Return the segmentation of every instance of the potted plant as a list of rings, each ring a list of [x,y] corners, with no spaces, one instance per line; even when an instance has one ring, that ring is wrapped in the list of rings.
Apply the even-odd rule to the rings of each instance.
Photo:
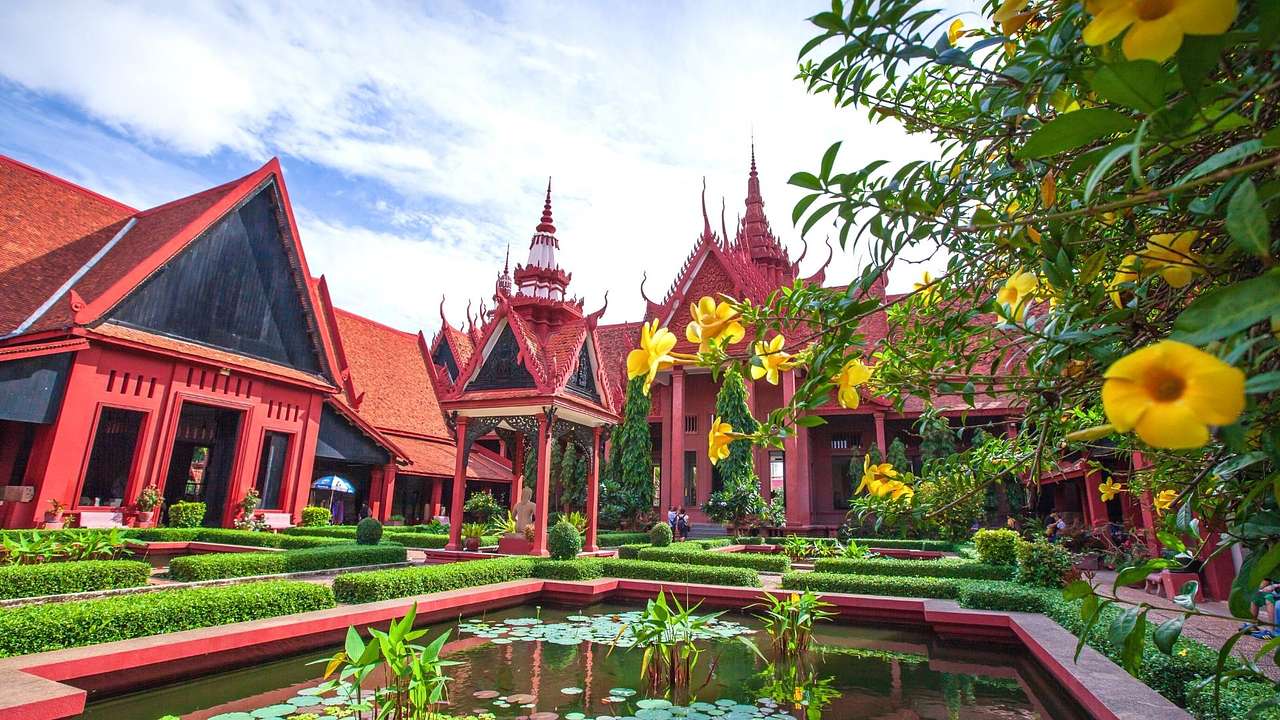
[[[54,498],[49,501],[51,509],[44,514],[44,527],[51,529],[60,529],[63,525],[63,517],[65,506],[60,500]]]
[[[152,521],[156,508],[160,505],[162,498],[155,486],[149,485],[142,490],[136,503],[138,514],[137,521],[141,524],[146,524]]]
[[[260,495],[257,489],[251,487],[237,505],[241,512],[234,522],[236,528],[244,530],[261,530],[265,528],[265,523],[261,521],[255,512],[260,502]]]
[[[478,551],[480,547],[482,538],[486,529],[485,525],[481,523],[464,523],[461,529],[461,534],[464,541],[464,548],[468,551]]]

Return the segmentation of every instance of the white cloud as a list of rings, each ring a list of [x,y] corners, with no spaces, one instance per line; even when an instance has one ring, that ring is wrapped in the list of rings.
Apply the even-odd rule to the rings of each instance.
[[[574,274],[573,290],[595,308],[609,289],[611,321],[638,318],[640,273],[649,270],[651,296],[664,291],[701,229],[697,193],[706,174],[713,216],[726,196],[731,230],[745,193],[748,140],[754,130],[765,198],[775,232],[800,250],[789,212],[800,194],[784,184],[794,170],[814,167],[829,142],[843,138],[842,162],[853,166],[883,157],[900,161],[934,154],[930,146],[889,124],[871,125],[855,111],[833,111],[826,96],[810,97],[793,78],[796,52],[811,32],[802,19],[822,3],[512,3],[490,14],[468,6],[328,3],[264,4],[96,4],[8,3],[0,13],[0,74],[36,91],[57,94],[145,146],[194,157],[228,150],[246,156],[246,171],[276,153],[337,170],[377,199],[361,212],[376,213],[390,232],[338,222],[323,198],[292,197],[306,211],[303,232],[313,271],[327,273],[337,303],[403,328],[435,327],[438,294],[448,292],[456,320],[467,298],[487,297],[506,244],[521,262],[540,209],[546,175],[555,177],[555,210],[564,266]],[[846,280],[858,263],[839,254],[827,277]],[[815,246],[804,263],[809,273],[826,254]]]

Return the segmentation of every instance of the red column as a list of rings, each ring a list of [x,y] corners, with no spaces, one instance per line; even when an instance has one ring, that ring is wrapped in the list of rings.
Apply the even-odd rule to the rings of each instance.
[[[451,550],[458,550],[462,548],[461,533],[464,499],[466,487],[465,466],[466,456],[464,448],[467,426],[467,420],[466,416],[459,416],[456,423],[455,468],[452,490],[450,517],[450,534],[446,549]]]
[[[882,412],[874,412],[874,423],[876,439],[876,444],[881,456],[883,462],[887,460],[887,442],[885,424],[885,414]]]
[[[397,467],[393,461],[382,467],[381,490],[376,499],[378,504],[370,508],[374,515],[383,523],[388,521],[393,512],[395,487],[397,472]]]
[[[1084,507],[1086,525],[1091,528],[1107,524],[1109,520],[1106,504],[1102,501],[1099,489],[1102,479],[1102,472],[1098,469],[1092,469],[1086,473],[1083,484],[1085,497]]]
[[[784,441],[785,458],[784,477],[786,504],[786,516],[788,526],[806,526],[812,524],[811,511],[811,491],[806,464],[807,448],[803,448],[802,443],[807,445],[808,434],[800,428],[795,428],[795,432]],[[784,406],[790,403],[795,391],[796,379],[794,372],[785,372],[782,377],[782,402]]]
[[[658,513],[661,518],[666,518],[666,509],[675,503],[670,491],[670,485],[675,475],[675,465],[672,459],[672,445],[674,441],[675,429],[674,417],[672,412],[673,402],[673,388],[669,385],[665,385],[662,390],[665,400],[662,404],[661,413],[661,429],[662,445],[660,455],[660,480],[658,490],[659,502]]]
[[[532,548],[530,554],[536,556],[549,556],[546,546],[546,534],[549,514],[548,507],[549,496],[551,448],[553,441],[547,416],[541,413],[538,420],[538,442],[537,475],[534,491],[535,513],[535,531]]]
[[[442,514],[441,510],[443,483],[443,479],[438,477],[434,477],[430,479],[432,483],[429,510],[429,516],[427,519],[428,524],[434,517]]]
[[[684,456],[685,429],[684,425],[685,409],[684,384],[684,368],[677,366],[672,369],[671,436],[671,467],[672,471],[668,477],[669,495],[670,502],[665,506],[660,508],[660,515],[665,518],[665,509],[671,505],[680,506],[684,505],[684,487],[686,482]]]
[[[1150,491],[1144,491],[1140,499],[1139,508],[1139,515],[1141,523],[1141,529],[1148,547],[1152,556],[1158,555],[1160,546],[1155,533],[1156,519],[1153,501]],[[1141,453],[1133,453],[1132,468],[1134,472],[1138,471],[1149,466],[1149,464]]]
[[[592,429],[592,441],[591,466],[588,481],[586,504],[587,526],[583,550],[594,553],[597,549],[597,528],[599,485],[599,473],[601,449],[600,444],[601,428],[597,426]]]

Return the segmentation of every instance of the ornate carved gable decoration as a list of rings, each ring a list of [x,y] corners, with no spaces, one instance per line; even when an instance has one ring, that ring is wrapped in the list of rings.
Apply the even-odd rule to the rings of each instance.
[[[467,390],[516,389],[534,388],[536,384],[533,377],[520,361],[519,347],[511,327],[508,323],[504,327],[478,372],[467,386]]]
[[[586,341],[580,349],[575,370],[568,379],[566,386],[568,390],[599,403],[601,399],[596,385],[595,372]]]
[[[452,350],[446,338],[441,339],[431,357],[433,364],[444,369],[448,380],[452,383],[457,381],[459,370],[457,363]]]

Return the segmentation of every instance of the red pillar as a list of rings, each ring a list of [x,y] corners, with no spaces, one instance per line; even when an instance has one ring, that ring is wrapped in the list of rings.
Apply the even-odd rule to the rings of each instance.
[[[464,448],[467,428],[467,420],[466,416],[459,416],[456,423],[455,468],[451,500],[450,519],[450,534],[446,549],[451,550],[458,550],[462,548],[461,533],[464,499],[466,487],[465,466],[466,456]]]
[[[666,507],[684,505],[684,487],[687,481],[684,475],[685,468],[684,455],[685,425],[684,427],[685,408],[684,387],[685,373],[682,367],[672,367],[671,385],[672,391],[671,414],[671,471],[668,482],[670,503],[665,507],[660,507],[660,513],[664,519]]]
[[[792,435],[784,441],[785,458],[784,475],[787,526],[807,526],[812,524],[811,509],[811,491],[806,464],[808,434],[802,428],[796,427]],[[790,403],[795,391],[796,379],[794,372],[785,372],[782,377],[782,404],[785,406]]]
[[[443,483],[443,479],[438,477],[434,477],[430,479],[432,483],[429,510],[429,516],[427,520],[428,523],[437,516],[442,514],[441,510]]]
[[[882,412],[875,412],[873,416],[876,439],[876,445],[881,456],[882,462],[887,461],[887,443],[885,423],[885,414]]]
[[[1139,515],[1141,522],[1141,528],[1148,548],[1152,556],[1158,555],[1160,546],[1155,533],[1156,523],[1156,518],[1152,496],[1150,491],[1144,491],[1140,499],[1139,508]],[[1141,453],[1134,453],[1132,459],[1132,470],[1136,472],[1149,466],[1149,464]]]
[[[1095,468],[1090,470],[1085,474],[1083,483],[1085,498],[1083,505],[1085,513],[1085,522],[1087,527],[1092,528],[1106,525],[1109,521],[1106,504],[1102,501],[1099,489],[1102,479],[1102,474],[1100,470]]]
[[[391,462],[381,468],[380,491],[375,498],[376,504],[371,507],[372,514],[381,522],[387,522],[393,512],[395,485],[397,473],[397,468],[394,462]]]
[[[546,414],[540,414],[538,421],[538,442],[537,475],[534,491],[535,513],[535,530],[532,548],[530,554],[536,556],[549,556],[546,546],[546,534],[549,514],[548,505],[549,497],[551,448],[553,442],[549,421]]]
[[[592,429],[592,441],[591,466],[588,481],[586,504],[587,525],[584,546],[584,551],[593,552],[597,551],[598,504],[599,488],[600,446],[601,428],[597,426]]]

